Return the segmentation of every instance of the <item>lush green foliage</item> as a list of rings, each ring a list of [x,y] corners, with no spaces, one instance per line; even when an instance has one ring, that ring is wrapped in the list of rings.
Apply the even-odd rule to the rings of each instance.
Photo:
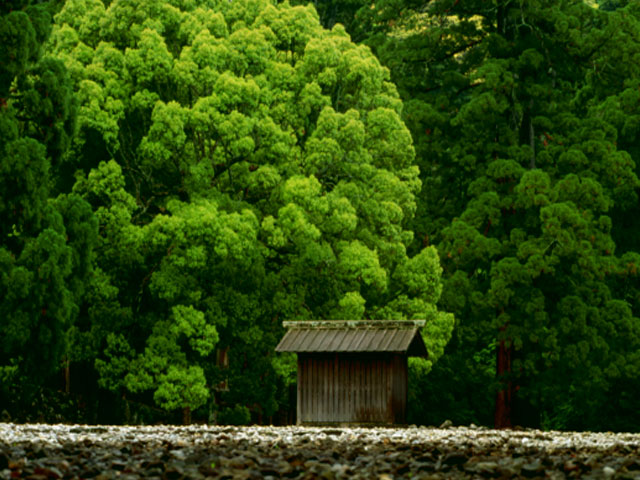
[[[0,376],[4,385],[37,384],[64,363],[87,376],[89,401],[121,409],[117,421],[153,421],[172,411],[233,424],[267,420],[292,410],[295,358],[273,354],[283,319],[428,319],[423,333],[431,358],[411,363],[410,422],[513,423],[550,428],[640,430],[636,398],[640,392],[640,244],[638,239],[640,136],[640,7],[628,1],[363,0],[280,3],[268,0],[67,0],[56,15],[49,3],[21,1],[0,6],[0,40],[11,47],[0,53],[0,314]]]
[[[87,173],[79,175],[73,191],[91,204],[101,227],[96,267],[84,315],[73,330],[75,361],[94,361],[102,386],[116,392],[151,393],[156,403],[166,409],[203,407],[210,399],[210,390],[228,375],[229,391],[218,394],[217,402],[247,405],[254,414],[273,416],[285,392],[293,365],[275,358],[273,352],[284,319],[331,318],[428,318],[425,338],[434,352],[425,369],[438,359],[451,333],[453,318],[435,309],[441,291],[439,259],[433,247],[408,255],[407,249],[414,237],[408,226],[416,211],[415,194],[421,189],[410,135],[400,118],[402,105],[386,71],[365,47],[355,46],[340,27],[324,31],[312,7],[275,6],[266,1],[202,2],[113,1],[107,7],[100,0],[69,0],[56,18],[51,50],[68,67],[79,102],[78,127],[71,153]],[[227,372],[215,365],[215,349],[229,351],[230,366]]]
[[[423,393],[429,404],[454,404],[456,421],[491,423],[487,400],[499,390],[508,390],[517,398],[512,410],[514,422],[560,428],[611,428],[612,420],[626,412],[618,427],[624,429],[639,422],[629,402],[638,388],[640,332],[635,291],[627,283],[635,276],[636,254],[615,255],[617,242],[634,251],[632,214],[638,206],[635,148],[621,138],[635,138],[633,120],[624,109],[632,96],[637,40],[637,15],[632,6],[609,14],[583,2],[479,2],[436,1],[402,3],[402,15],[397,13],[398,2],[377,2],[374,10],[365,6],[358,14],[371,31],[368,40],[391,71],[405,101],[404,117],[413,135],[424,182],[414,229],[418,241],[437,244],[446,274],[442,305],[459,319],[449,349]]]
[[[90,271],[93,247],[97,239],[97,224],[89,205],[77,195],[64,192],[58,187],[67,161],[64,156],[73,128],[75,110],[70,82],[61,61],[42,55],[42,45],[49,35],[53,10],[49,3],[5,2],[0,7],[0,41],[3,46],[0,58],[0,218],[0,383],[5,389],[14,384],[37,384],[58,367],[66,348],[65,333],[76,317],[84,291],[84,283]]]

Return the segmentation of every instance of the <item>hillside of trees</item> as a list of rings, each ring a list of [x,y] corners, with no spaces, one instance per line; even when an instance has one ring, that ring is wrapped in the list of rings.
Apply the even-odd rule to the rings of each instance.
[[[292,422],[295,411],[296,356],[275,354],[285,320],[334,319],[427,319],[422,334],[430,356],[410,363],[409,422],[430,425],[443,423],[573,430],[640,431],[640,121],[640,4],[626,1],[472,0],[288,0],[11,0],[0,4],[0,287],[0,420],[103,423],[210,422],[235,424]]]

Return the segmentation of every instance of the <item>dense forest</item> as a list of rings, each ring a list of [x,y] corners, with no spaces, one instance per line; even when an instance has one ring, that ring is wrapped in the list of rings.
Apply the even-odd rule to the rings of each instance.
[[[631,1],[522,0],[290,0],[9,0],[0,7],[0,421],[139,423],[191,421],[234,424],[291,422],[295,413],[296,356],[274,353],[285,320],[332,319],[427,319],[422,334],[430,356],[410,363],[409,422],[419,424],[453,423],[557,429],[640,431],[640,164],[640,5]]]

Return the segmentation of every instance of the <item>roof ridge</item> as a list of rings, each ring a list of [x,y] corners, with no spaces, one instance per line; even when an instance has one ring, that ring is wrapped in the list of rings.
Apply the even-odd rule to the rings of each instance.
[[[365,329],[369,328],[373,329],[404,328],[421,328],[426,324],[426,320],[418,319],[413,320],[317,320],[283,321],[283,327],[291,329],[293,328],[312,329],[346,329],[344,328]]]

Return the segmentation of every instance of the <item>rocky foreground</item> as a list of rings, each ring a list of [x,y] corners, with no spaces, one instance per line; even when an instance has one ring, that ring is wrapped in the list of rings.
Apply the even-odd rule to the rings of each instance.
[[[480,478],[615,478],[640,480],[640,435],[522,431],[500,431],[477,428],[345,428],[174,426],[118,427],[111,426],[33,425],[0,424],[0,479],[20,478],[42,480],[62,478],[121,479],[153,478],[160,479],[203,479],[314,478],[327,479],[354,478],[388,480],[399,478],[421,479]]]

